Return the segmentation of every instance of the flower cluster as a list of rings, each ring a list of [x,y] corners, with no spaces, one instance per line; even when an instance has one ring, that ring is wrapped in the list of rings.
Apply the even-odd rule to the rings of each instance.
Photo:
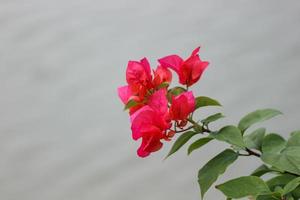
[[[210,124],[226,117],[220,112],[216,113],[199,120],[193,119],[193,114],[197,109],[212,106],[222,106],[217,100],[204,96],[195,97],[193,92],[188,89],[198,81],[209,63],[201,60],[198,54],[200,48],[196,48],[186,60],[177,55],[171,55],[158,59],[159,66],[152,71],[146,58],[139,61],[129,61],[126,73],[126,78],[128,85],[118,88],[119,97],[125,105],[125,109],[129,109],[131,124],[132,136],[134,140],[141,139],[141,144],[137,152],[140,157],[145,157],[162,148],[164,141],[170,141],[174,135],[180,133],[166,157],[171,156],[189,142],[192,142],[187,149],[188,155],[206,145],[211,141],[227,143],[228,147],[208,161],[204,166],[199,169],[197,178],[201,192],[202,200],[209,189],[227,169],[241,157],[255,156],[263,163],[248,176],[242,176],[214,186],[219,190],[229,199],[238,199],[246,197],[258,200],[268,199],[281,200],[300,200],[300,130],[293,131],[287,140],[278,134],[268,132],[266,128],[250,129],[257,124],[282,114],[279,110],[269,108],[256,110],[247,114],[236,124],[227,125],[211,131]],[[171,88],[172,76],[172,70],[178,75],[179,85]]]
[[[186,60],[177,55],[171,55],[158,59],[159,65],[153,72],[146,57],[139,61],[129,61],[127,66],[126,75],[126,80],[128,85],[124,86],[118,88],[118,94],[120,98],[125,105],[125,108],[129,110],[131,124],[132,136],[134,140],[143,139],[137,153],[141,157],[146,157],[152,152],[158,151],[163,145],[162,141],[168,141],[178,132],[182,132],[187,124],[189,117],[195,109],[195,98],[192,91],[187,89],[198,81],[209,63],[201,60],[198,54],[200,49],[198,46]],[[183,87],[169,88],[172,80],[172,73],[170,69],[176,72],[178,76],[179,82]]]

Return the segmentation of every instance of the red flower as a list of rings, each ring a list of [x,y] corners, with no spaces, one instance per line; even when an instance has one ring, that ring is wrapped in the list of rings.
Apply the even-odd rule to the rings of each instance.
[[[143,106],[144,106],[145,98],[148,92],[152,87],[152,78],[150,65],[147,59],[143,58],[140,62],[136,61],[129,61],[127,66],[126,75],[126,79],[128,84],[127,86],[123,86],[118,88],[118,93],[119,97],[124,104],[126,105],[129,101],[129,100],[133,100],[135,101],[137,105],[131,107],[129,110],[130,115],[132,114]]]
[[[166,95],[166,89],[160,89],[151,96],[149,100],[149,104],[143,107],[136,112],[131,116],[131,120],[132,124],[131,126],[133,139],[136,140],[142,138],[142,142],[140,147],[137,152],[140,157],[144,157],[148,156],[152,152],[154,152],[160,149],[163,145],[161,141],[166,138],[166,130],[171,127],[170,119],[169,119]]]
[[[148,90],[152,87],[152,82],[151,84],[152,78],[150,65],[146,57],[139,61],[141,62],[135,61],[129,61],[128,64],[126,72],[126,79],[129,86],[133,94],[137,95],[138,96],[143,99]]]
[[[126,80],[129,85],[118,87],[118,93],[119,97],[123,103],[129,107],[130,118],[131,122],[132,138],[135,140],[142,140],[141,144],[136,153],[141,157],[145,157],[149,155],[153,152],[158,151],[163,145],[162,141],[170,141],[173,136],[175,135],[176,131],[171,129],[172,123],[176,122],[175,126],[182,128],[188,123],[187,119],[194,110],[195,108],[195,99],[192,92],[185,92],[177,96],[173,96],[171,105],[168,104],[167,95],[168,86],[172,80],[172,73],[168,68],[173,69],[179,76],[179,82],[185,85],[190,86],[199,80],[203,72],[207,66],[209,62],[201,61],[198,54],[200,48],[196,48],[188,59],[184,60],[176,55],[169,56],[159,59],[160,65],[151,73],[150,65],[146,58],[139,61],[129,61],[127,66],[126,75]]]
[[[185,92],[175,97],[173,95],[172,99],[172,103],[169,111],[170,117],[173,120],[179,120],[186,121],[186,118],[187,120],[189,114],[193,112],[195,109],[195,99],[193,94],[190,90],[189,92]]]
[[[205,61],[201,61],[201,60],[198,54],[200,49],[200,46],[193,51],[191,55],[188,59],[184,60],[180,57],[177,55],[173,55],[167,56],[158,60],[160,64],[164,67],[168,67],[172,69],[178,74],[179,78],[179,82],[184,85],[190,86],[197,82],[200,78],[202,74],[207,67],[209,63]]]
[[[164,67],[158,66],[154,72],[154,77],[152,81],[151,71],[149,63],[145,57],[140,62],[134,61],[129,61],[126,72],[126,77],[128,85],[124,86],[118,88],[118,93],[119,97],[125,105],[130,101],[128,100],[134,100],[138,105],[132,106],[129,110],[130,115],[135,112],[143,106],[146,105],[149,100],[154,99],[151,96],[154,91],[159,88],[162,83],[170,83],[172,78],[172,74],[170,70]],[[167,94],[164,92],[164,96]],[[157,105],[158,108],[161,105]]]
[[[153,109],[155,110],[162,115],[167,115],[168,109],[168,101],[166,97],[167,93],[167,90],[165,88],[161,88],[163,89],[160,89],[150,96],[150,97],[147,104]]]
[[[134,97],[130,88],[127,84],[126,86],[122,86],[118,88],[118,95],[121,100],[124,104],[127,104],[130,99]]]
[[[139,109],[144,105],[141,98],[138,96],[133,95],[133,94],[130,87],[128,85],[126,86],[122,86],[118,88],[118,95],[122,102],[126,105],[129,101],[129,100],[133,100],[138,104],[136,105],[131,107],[129,110],[130,115],[132,114]]]
[[[155,71],[153,71],[154,73],[153,85],[157,88],[159,86],[163,83],[166,83],[170,84],[172,80],[172,74],[170,70],[165,67],[160,66],[159,65]]]
[[[158,150],[162,147],[162,143],[161,140],[165,138],[165,134],[166,130],[170,128],[171,125],[169,120],[164,116],[163,116],[158,112],[153,109],[149,106],[145,106],[132,115],[132,127],[131,125],[132,132],[132,136],[134,140],[138,140],[138,139],[142,138],[142,142],[140,147],[137,152],[140,157],[145,157],[149,155],[150,153]]]

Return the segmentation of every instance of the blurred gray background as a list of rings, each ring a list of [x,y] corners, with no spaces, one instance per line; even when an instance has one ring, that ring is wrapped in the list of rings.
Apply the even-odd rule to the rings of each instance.
[[[149,1],[135,0],[80,0],[76,1],[60,0],[43,1],[39,0],[0,0],[0,199],[7,200],[128,200],[165,200],[200,199],[196,176],[199,168],[210,158],[226,146],[217,142],[213,142],[188,157],[185,148],[166,161],[162,161],[170,147],[171,143],[166,144],[163,150],[145,159],[138,158],[135,152],[140,143],[132,141],[127,113],[122,111],[123,106],[117,97],[116,88],[125,84],[125,70],[128,59],[137,60],[144,56],[148,57],[156,68],[156,59],[169,54],[176,53],[186,57],[198,45],[202,45],[201,58],[212,62],[201,81],[193,87],[197,95],[204,95],[216,98],[225,106],[221,109],[211,108],[199,111],[198,118],[219,111],[224,112],[227,118],[217,123],[215,128],[229,123],[236,124],[243,115],[257,108],[273,107],[282,110],[286,114],[264,124],[270,131],[288,135],[292,130],[299,129],[300,108],[300,5],[299,1],[276,1],[246,0],[236,1],[192,0],[188,1],[170,0],[153,0]],[[249,160],[241,159],[227,171],[218,183],[228,179],[247,174],[259,164],[255,157]],[[221,193],[212,188],[206,196],[208,200],[224,199]]]

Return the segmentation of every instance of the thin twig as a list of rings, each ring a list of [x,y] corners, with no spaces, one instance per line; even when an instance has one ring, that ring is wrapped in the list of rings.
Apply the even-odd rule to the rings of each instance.
[[[261,157],[261,155],[260,154],[253,151],[248,148],[244,149],[250,154],[248,155],[252,155],[257,157]]]
[[[179,133],[184,132],[193,128],[195,127],[193,126],[191,126],[185,129],[179,130],[175,130],[169,129],[177,133]]]

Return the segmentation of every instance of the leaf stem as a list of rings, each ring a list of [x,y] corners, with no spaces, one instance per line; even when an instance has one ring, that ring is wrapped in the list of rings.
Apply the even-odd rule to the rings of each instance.
[[[193,127],[198,127],[196,126],[201,127],[202,132],[204,133],[204,132],[208,133],[212,133],[212,131],[207,128],[206,128],[202,125],[200,125],[192,119],[190,118],[186,119],[195,126]]]
[[[212,131],[207,127],[206,129],[202,124],[202,126],[200,125],[192,119],[190,118],[187,120],[195,126],[199,126],[201,127],[203,132],[210,133],[214,132]],[[255,152],[248,148],[245,148],[245,151],[249,154],[238,154],[241,156],[252,156],[252,155],[257,157],[261,157],[261,155],[260,154]]]
[[[169,129],[171,130],[177,132],[175,133],[179,133],[184,132],[193,128],[194,128],[194,125],[191,126],[185,129],[179,130],[178,131],[175,126],[175,129],[176,130]]]

